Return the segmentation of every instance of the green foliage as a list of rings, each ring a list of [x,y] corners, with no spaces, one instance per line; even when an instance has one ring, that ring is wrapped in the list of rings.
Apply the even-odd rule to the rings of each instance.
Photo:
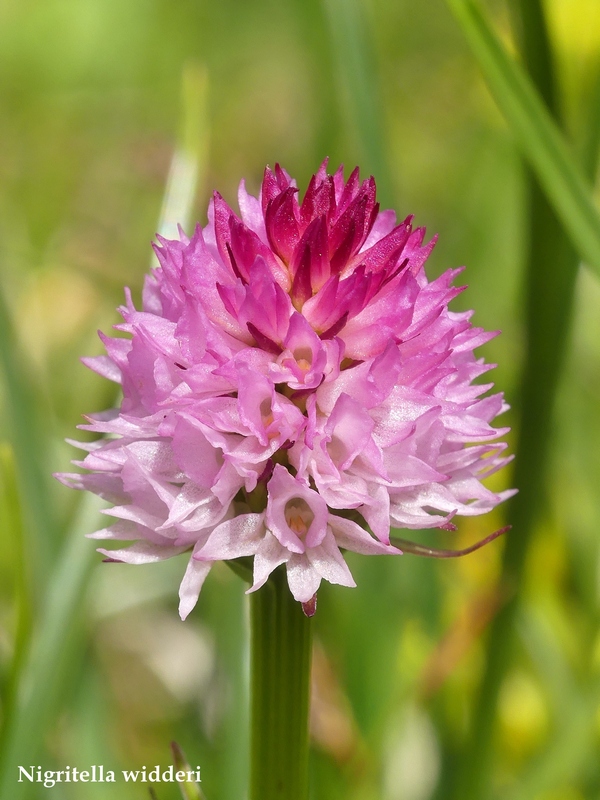
[[[53,787],[16,782],[16,764],[37,764],[50,771],[101,763],[116,771],[171,764],[169,742],[175,739],[202,774],[202,790],[210,800],[244,797],[248,772],[246,584],[225,567],[213,569],[192,617],[181,624],[175,610],[182,561],[142,567],[103,563],[83,534],[97,527],[98,506],[53,482],[50,473],[65,469],[73,451],[62,443],[84,414],[115,403],[113,388],[79,364],[78,356],[101,352],[95,329],[109,330],[126,284],[139,296],[153,232],[205,220],[207,197],[217,187],[232,204],[240,176],[256,191],[265,164],[279,161],[304,185],[323,157],[374,172],[385,202],[441,235],[428,274],[465,262],[469,290],[456,300],[456,308],[476,308],[475,324],[504,330],[481,354],[498,363],[495,382],[507,393],[518,459],[514,475],[495,476],[495,489],[518,483],[521,499],[492,516],[462,521],[458,534],[424,532],[423,546],[462,549],[510,521],[508,539],[456,560],[350,558],[358,589],[324,586],[314,624],[311,792],[313,800],[467,800],[462,787],[477,786],[477,798],[579,800],[600,795],[598,537],[600,345],[600,230],[593,189],[600,123],[600,20],[595,0],[479,4],[466,0],[426,3],[324,0],[292,3],[86,0],[30,0],[0,4],[0,461],[0,799],[136,800],[149,786],[81,783]],[[177,800],[179,787],[166,783],[152,787],[159,800]],[[509,5],[529,37],[511,36]]]
[[[561,220],[581,258],[600,275],[600,217],[592,199],[591,190],[581,169],[572,156],[550,113],[528,79],[506,52],[474,0],[447,0],[468,39],[490,89],[528,161]]]

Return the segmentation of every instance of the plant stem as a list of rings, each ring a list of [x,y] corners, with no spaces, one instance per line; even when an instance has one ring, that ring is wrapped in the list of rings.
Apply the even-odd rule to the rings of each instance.
[[[294,600],[288,587],[285,570],[279,567],[262,588],[251,596],[251,741],[250,800],[308,800],[308,723],[311,650],[311,621],[304,614],[300,603]]]

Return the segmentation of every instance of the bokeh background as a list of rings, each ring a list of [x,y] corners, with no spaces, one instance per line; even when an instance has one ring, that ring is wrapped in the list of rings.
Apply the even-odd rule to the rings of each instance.
[[[97,506],[51,479],[77,455],[65,442],[85,414],[114,404],[114,388],[81,365],[78,357],[102,352],[95,331],[111,329],[126,284],[139,297],[170,174],[171,217],[178,202],[185,225],[204,220],[209,193],[217,187],[232,205],[240,177],[256,192],[266,163],[281,162],[303,188],[323,158],[376,175],[381,203],[441,236],[427,267],[430,277],[464,263],[466,290],[453,307],[476,309],[474,323],[503,332],[480,352],[498,365],[493,377],[513,407],[506,417],[517,465],[492,479],[496,489],[519,485],[520,499],[486,517],[460,521],[458,534],[429,532],[420,539],[441,546],[465,546],[510,521],[514,527],[509,536],[461,560],[349,558],[358,589],[323,586],[319,593],[313,679],[311,796],[316,800],[583,800],[600,797],[600,413],[600,279],[578,259],[523,162],[512,130],[494,102],[463,32],[443,0],[251,0],[0,0],[0,724],[0,797],[78,800],[149,798],[148,788],[123,784],[17,785],[17,763],[50,769],[97,764],[116,770],[171,764],[170,741],[177,740],[201,775],[207,800],[243,800],[247,773],[247,635],[245,585],[222,564],[212,572],[193,615],[183,624],[176,614],[176,594],[184,560],[142,567],[103,564],[84,534],[96,526]],[[498,1],[481,4],[501,42],[532,76],[592,183],[596,172],[600,51],[600,7],[596,0]],[[159,800],[179,797],[176,785],[156,785]],[[188,179],[198,187],[190,206]]]

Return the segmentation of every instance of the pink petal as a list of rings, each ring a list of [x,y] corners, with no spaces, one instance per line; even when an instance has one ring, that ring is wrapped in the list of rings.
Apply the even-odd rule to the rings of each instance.
[[[401,554],[398,550],[389,544],[385,544],[375,539],[366,531],[354,522],[335,515],[330,515],[329,521],[329,525],[333,533],[337,547],[366,555],[397,554]]]
[[[167,559],[179,554],[185,551],[186,547],[170,547],[155,545],[148,542],[138,542],[126,548],[111,550],[102,548],[98,548],[98,552],[104,554],[112,561],[117,561],[132,564],[142,564],[153,563]]]
[[[349,587],[355,587],[356,585],[348,567],[336,543],[334,536],[329,531],[320,545],[307,551],[307,557],[311,565],[318,574],[329,582]]]
[[[286,567],[288,584],[291,592],[295,599],[301,603],[306,603],[310,601],[317,591],[320,585],[322,577],[311,563],[306,555],[301,555],[295,554],[290,557]]]
[[[212,531],[203,547],[194,554],[193,558],[200,560],[224,560],[252,555],[256,552],[258,546],[264,535],[263,514],[243,514],[220,524]]]
[[[279,543],[279,542],[271,533],[267,531],[264,538],[257,549],[254,558],[254,565],[253,584],[251,588],[247,590],[247,594],[253,592],[260,588],[267,580],[269,576],[280,564],[285,563],[290,559],[291,555],[289,551]]]
[[[185,620],[196,604],[203,584],[212,566],[211,562],[200,562],[191,557],[179,588],[179,613],[182,620]]]

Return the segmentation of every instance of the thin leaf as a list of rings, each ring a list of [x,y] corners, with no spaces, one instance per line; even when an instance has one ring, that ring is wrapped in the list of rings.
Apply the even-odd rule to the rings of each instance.
[[[20,800],[27,788],[27,784],[15,782],[16,765],[35,763],[58,700],[62,695],[69,672],[67,668],[75,646],[81,644],[83,637],[78,637],[82,603],[91,567],[96,557],[93,545],[84,536],[96,527],[96,517],[102,504],[95,495],[86,494],[80,504],[78,513],[67,536],[63,553],[59,555],[48,585],[42,612],[36,627],[36,637],[31,646],[19,680],[20,695],[11,718],[7,719],[3,750],[0,756],[0,800]],[[206,117],[206,73],[191,66],[184,74],[183,83],[184,104],[181,142],[173,160],[159,228],[164,231],[177,213],[179,223],[186,224],[190,217],[198,178],[205,174],[207,150]],[[14,338],[9,318],[0,294],[0,334],[9,346],[1,349],[1,362],[5,369],[13,411],[23,445],[23,463],[30,466],[28,459],[36,450],[27,426],[29,398],[17,367],[13,348]],[[34,479],[37,473],[32,472],[32,486],[38,485]],[[189,175],[182,170],[181,164],[191,171]],[[16,382],[16,391],[12,386],[13,377]]]
[[[558,786],[574,783],[585,772],[586,766],[595,760],[597,728],[597,711],[600,700],[600,682],[595,676],[580,688],[576,682],[558,638],[549,621],[537,611],[531,610],[521,615],[519,628],[522,641],[546,683],[555,705],[554,717],[559,723],[544,750],[537,756],[519,779],[518,786],[506,794],[506,800],[525,800],[540,796]]]
[[[24,660],[32,623],[32,601],[30,568],[26,557],[26,540],[16,476],[16,470],[12,448],[7,444],[1,444],[0,449],[0,528],[6,532],[5,542],[12,550],[8,559],[14,575],[14,598],[16,619],[13,651],[9,673],[2,692],[2,704],[4,720],[11,718],[17,700],[16,693],[20,673]],[[3,726],[0,744],[4,738],[7,729]]]
[[[184,800],[205,800],[205,797],[199,785],[195,780],[191,781],[177,781]],[[171,747],[173,756],[173,760],[176,772],[193,772],[181,748],[176,742],[172,742]]]
[[[19,701],[7,725],[4,750],[0,764],[0,800],[18,800],[25,792],[26,784],[14,781],[18,765],[35,764],[47,727],[66,676],[72,645],[76,639],[82,600],[95,554],[92,543],[85,538],[84,534],[94,529],[101,502],[95,495],[85,495],[63,552],[59,557],[49,583],[42,614],[38,620],[37,633],[21,675]]]
[[[358,0],[323,0],[329,23],[329,29],[337,76],[346,123],[354,133],[361,153],[363,165],[377,178],[379,199],[386,206],[391,206],[392,192],[389,177],[390,171],[386,163],[384,141],[381,122],[383,116],[379,98],[378,82],[372,56],[367,23]]]
[[[472,0],[446,0],[462,29],[478,62],[490,90],[517,140],[519,145],[583,260],[600,276],[600,217],[593,202],[590,186],[572,155],[561,133],[523,69],[511,58],[488,22],[479,6]]]
[[[47,440],[47,431],[41,423],[39,388],[33,387],[30,376],[34,373],[22,348],[6,302],[2,286],[0,286],[0,380],[5,387],[7,426],[14,451],[21,502],[25,517],[28,544],[37,586],[43,586],[45,571],[52,558],[57,540],[54,510],[50,501],[49,478],[43,471],[45,445]]]
[[[531,540],[544,509],[548,456],[552,439],[555,399],[564,361],[572,313],[579,258],[574,245],[579,244],[579,255],[585,254],[567,223],[551,192],[560,190],[559,183],[553,181],[553,170],[575,168],[575,184],[581,189],[581,176],[546,108],[525,76],[506,54],[474,5],[457,0],[448,0],[463,23],[492,91],[527,156],[527,147],[540,148],[529,160],[533,171],[525,174],[528,193],[528,252],[526,274],[525,360],[521,372],[518,407],[520,411],[514,480],[519,492],[505,510],[516,532],[507,541],[503,556],[501,583],[510,596],[495,618],[487,642],[486,666],[475,708],[469,739],[457,769],[455,762],[450,769],[459,776],[453,796],[462,800],[483,797],[490,782],[499,691],[511,662],[517,613],[520,606],[524,572]],[[557,108],[555,83],[551,52],[542,5],[536,0],[514,2],[515,18],[521,32],[523,59],[548,107],[553,110]],[[588,151],[597,151],[598,139],[594,115],[590,115]],[[597,216],[589,198],[582,193],[574,198],[587,202],[591,217]],[[590,172],[595,159],[588,152],[585,164]],[[576,201],[568,207],[577,215]]]
[[[196,194],[203,190],[206,177],[209,145],[208,98],[208,74],[204,67],[192,63],[185,66],[182,83],[182,123],[180,129],[179,140],[171,164],[161,211],[158,231],[161,235],[172,238],[178,238],[178,225],[187,230],[190,224]]]

